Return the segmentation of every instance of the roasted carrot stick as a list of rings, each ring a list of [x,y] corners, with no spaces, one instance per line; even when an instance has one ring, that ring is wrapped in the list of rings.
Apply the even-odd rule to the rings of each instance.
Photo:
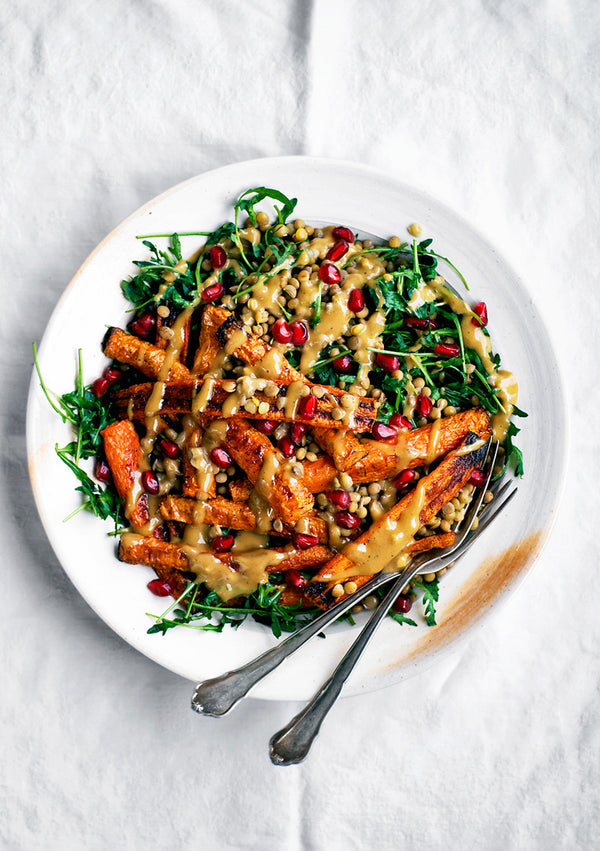
[[[487,450],[486,444],[476,434],[469,432],[459,447],[448,455],[432,472],[419,481],[416,488],[405,496],[389,511],[373,524],[361,535],[321,569],[314,579],[315,583],[335,581],[343,581],[354,574],[378,573],[402,553],[419,528],[430,520],[447,501],[453,498],[470,477],[473,471],[483,463]],[[309,597],[313,593],[318,597],[323,589],[317,585],[313,591],[308,590]],[[489,431],[480,436],[487,438]],[[361,571],[362,566],[370,569]]]
[[[303,387],[276,383],[276,396],[268,396],[261,390],[255,390],[251,399],[246,400],[235,390],[232,394],[225,389],[223,380],[205,379],[208,383],[205,388],[203,379],[188,381],[165,381],[161,398],[157,402],[157,410],[151,413],[166,416],[173,416],[197,410],[210,417],[261,419],[303,423],[310,427],[320,426],[332,429],[348,428],[343,419],[334,419],[334,411],[343,409],[343,398],[351,399],[358,406],[351,412],[354,430],[361,432],[370,431],[376,416],[377,405],[376,400],[364,397],[355,397],[333,388],[324,397],[309,396],[313,400],[310,410],[304,408],[304,397],[299,392]],[[140,384],[113,393],[119,417],[144,418],[146,406],[153,391],[153,384]],[[203,386],[208,398],[199,403]],[[247,407],[245,402],[255,400],[254,409]],[[230,411],[224,404],[228,402],[232,403]]]
[[[224,526],[235,530],[256,531],[256,516],[251,506],[246,502],[237,502],[220,497],[200,502],[184,497],[168,496],[161,503],[160,511],[164,519],[190,524],[200,521],[207,524]],[[303,533],[317,537],[320,543],[328,544],[329,539],[327,523],[319,517],[306,515],[303,519]],[[275,534],[291,539],[297,531],[288,524],[283,524],[283,528]]]
[[[116,328],[110,328],[104,340],[104,353],[108,357],[133,366],[152,379],[158,379],[161,369],[165,363],[166,353],[158,347]],[[180,361],[176,361],[172,364],[169,374],[171,380],[183,380],[191,378],[189,370]]]
[[[142,453],[139,439],[133,424],[128,420],[122,420],[113,423],[102,430],[101,435],[103,439],[105,454],[110,468],[117,493],[124,501],[124,510],[127,518],[134,527],[143,527],[149,521],[148,498],[141,488],[139,466]]]

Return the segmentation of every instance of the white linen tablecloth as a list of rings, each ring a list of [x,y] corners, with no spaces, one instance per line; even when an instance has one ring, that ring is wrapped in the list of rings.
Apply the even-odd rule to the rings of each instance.
[[[227,2],[212,0],[19,0],[2,4],[0,67],[2,79],[2,306],[0,454],[2,460],[0,653],[2,663],[0,848],[5,849],[320,849],[588,849],[599,846],[600,639],[597,527],[598,427],[598,228],[600,6],[593,0],[459,0],[455,3],[336,0]],[[24,433],[26,394],[32,365],[30,343],[39,338],[62,291],[85,256],[122,218],[165,188],[210,168],[254,157],[301,153],[366,162],[428,191],[463,214],[493,242],[529,285],[564,363],[572,428],[568,484],[556,529],[535,570],[506,606],[451,657],[397,687],[337,703],[305,765],[277,769],[267,760],[267,739],[298,710],[297,704],[250,701],[222,721],[195,717],[189,710],[190,684],[133,651],[91,612],[64,575],[39,523],[28,483]]]

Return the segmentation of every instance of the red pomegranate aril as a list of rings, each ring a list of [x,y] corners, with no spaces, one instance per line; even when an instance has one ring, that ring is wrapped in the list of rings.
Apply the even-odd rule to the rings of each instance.
[[[404,322],[405,325],[420,330],[433,330],[437,328],[437,324],[435,320],[428,317],[408,317]]]
[[[108,367],[103,371],[102,377],[104,378],[111,384],[115,383],[121,376],[121,371],[114,367]]]
[[[355,235],[350,228],[343,226],[336,226],[332,231],[332,236],[336,239],[344,240],[348,243],[354,243],[355,239]]]
[[[234,543],[234,539],[233,535],[222,535],[214,538],[211,543],[211,549],[215,552],[224,552],[229,551],[232,547]]]
[[[411,469],[406,469],[401,472],[393,479],[392,483],[396,489],[400,489],[406,486],[415,480],[417,475],[415,471]]]
[[[172,592],[171,587],[167,581],[158,579],[154,579],[147,583],[148,589],[156,596],[160,597],[164,597],[169,596]]]
[[[152,536],[158,540],[167,541],[169,537],[167,527],[163,524],[162,524],[154,528],[152,532]]]
[[[433,405],[429,397],[423,394],[418,394],[416,402],[416,409],[420,417],[428,417],[432,410]]]
[[[372,431],[372,436],[378,440],[385,440],[398,437],[398,430],[396,427],[388,425],[382,422],[376,421],[373,426]]]
[[[445,357],[456,357],[460,356],[460,346],[453,344],[439,344],[433,347],[434,354]]]
[[[93,382],[91,386],[91,392],[97,397],[101,397],[108,390],[110,386],[110,382],[104,377],[100,377]]]
[[[307,429],[306,425],[301,423],[294,423],[290,426],[289,435],[292,442],[296,445],[300,445],[301,441],[305,434]]]
[[[171,458],[176,458],[180,452],[180,448],[177,444],[172,441],[165,438],[161,440],[161,447],[164,454]]]
[[[204,302],[209,303],[219,299],[223,296],[224,292],[224,286],[218,282],[207,287],[201,291],[201,297]]]
[[[319,540],[317,536],[307,534],[303,533],[298,533],[294,535],[293,540],[294,544],[297,548],[301,550],[308,549],[318,544]]]
[[[213,245],[210,249],[210,262],[212,267],[216,270],[222,268],[225,264],[227,260],[227,256],[225,250],[222,246],[218,245]]]
[[[469,479],[469,483],[477,487],[482,486],[485,482],[486,478],[482,470],[474,469]]]
[[[293,333],[288,322],[284,318],[276,320],[272,327],[273,338],[280,343],[288,343],[292,341]]]
[[[301,345],[307,341],[309,334],[308,327],[304,321],[299,320],[293,322],[288,326],[292,334],[291,340],[294,345]]]
[[[396,413],[389,417],[389,425],[393,426],[400,429],[406,429],[411,430],[412,426],[410,420],[406,417],[400,413]]]
[[[305,588],[307,581],[303,575],[299,571],[295,569],[291,569],[286,572],[286,582],[299,590]]]
[[[311,420],[315,415],[317,410],[317,398],[313,394],[302,398],[298,406],[298,415]]]
[[[343,239],[340,239],[330,248],[326,255],[327,260],[334,262],[338,261],[345,255],[348,250],[349,246],[347,241]]]
[[[157,495],[160,488],[158,478],[152,471],[147,470],[142,473],[141,480],[143,488],[148,494]]]
[[[326,491],[325,494],[328,500],[340,509],[344,510],[348,508],[350,504],[350,494],[348,491],[338,490]]]
[[[147,337],[151,332],[154,329],[156,321],[154,316],[149,313],[145,313],[133,321],[131,328],[134,334],[140,337]]]
[[[268,420],[257,420],[254,424],[255,428],[263,434],[268,436],[273,434],[278,424],[276,421]]]
[[[473,309],[474,313],[476,313],[478,318],[472,317],[472,324],[478,327],[487,325],[488,321],[487,307],[485,302],[480,302],[475,305]]]
[[[107,482],[110,477],[110,469],[107,463],[104,459],[97,459],[94,468],[94,475],[96,479],[103,482]]]
[[[277,446],[284,457],[289,458],[293,456],[296,450],[295,444],[291,441],[289,437],[284,436],[278,440]]]
[[[360,527],[360,520],[356,514],[344,511],[336,512],[335,519],[338,525],[345,529],[351,530]]]
[[[226,469],[233,464],[233,460],[230,454],[226,450],[221,447],[214,447],[210,453],[210,459],[215,465],[222,469]]]
[[[333,360],[333,366],[336,371],[345,374],[349,373],[352,369],[354,363],[353,358],[349,355],[344,355]]]
[[[412,606],[412,601],[409,595],[400,594],[396,599],[391,608],[396,612],[406,614],[411,610]]]
[[[348,307],[351,312],[357,313],[363,310],[365,306],[364,297],[361,289],[355,288],[350,291],[348,302]]]
[[[329,262],[325,262],[320,266],[318,274],[322,282],[329,285],[338,284],[341,280],[341,272],[336,266]]]
[[[394,355],[384,354],[380,353],[376,355],[376,364],[386,371],[392,372],[400,368],[400,362],[399,357]]]

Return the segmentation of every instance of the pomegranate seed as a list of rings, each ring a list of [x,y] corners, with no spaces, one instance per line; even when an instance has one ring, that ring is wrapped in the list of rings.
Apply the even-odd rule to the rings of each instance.
[[[278,440],[277,446],[284,457],[289,458],[293,456],[295,452],[296,447],[289,437],[284,436]]]
[[[315,416],[317,409],[317,399],[313,394],[302,398],[298,406],[298,415],[311,420]]]
[[[276,421],[266,420],[259,420],[254,423],[256,429],[266,436],[271,435],[275,430],[278,424]]]
[[[410,420],[406,417],[399,413],[395,413],[390,417],[389,421],[389,425],[399,428],[411,430],[412,426]]]
[[[330,285],[337,284],[341,281],[341,274],[339,269],[331,263],[325,262],[319,267],[319,277],[323,283]]]
[[[309,334],[308,327],[304,321],[294,321],[289,326],[292,336],[291,340],[294,345],[301,345],[307,341]]]
[[[210,458],[215,465],[222,469],[226,469],[233,464],[233,460],[230,454],[226,450],[221,447],[214,447],[210,453]]]
[[[286,572],[286,582],[301,591],[306,585],[307,581],[304,577],[297,569],[291,569]]]
[[[355,313],[362,311],[365,305],[363,293],[360,289],[355,288],[350,291],[348,302],[348,306],[349,310]]]
[[[336,490],[332,491],[325,491],[327,499],[337,507],[343,510],[347,509],[350,504],[350,496],[349,492],[341,490]]]
[[[336,512],[335,518],[338,525],[346,529],[354,529],[358,528],[360,524],[360,520],[356,514],[344,511]]]
[[[147,586],[150,591],[155,595],[159,597],[164,597],[169,596],[172,592],[171,587],[167,581],[158,579],[155,579],[148,582]]]
[[[101,397],[108,390],[110,386],[110,382],[104,377],[100,377],[93,382],[91,386],[91,392],[97,397]]]
[[[392,607],[393,610],[400,613],[407,613],[411,610],[412,606],[412,602],[411,598],[407,595],[400,594],[397,598],[393,604]]]
[[[475,487],[479,487],[483,485],[485,481],[485,477],[484,473],[480,470],[476,469],[477,470],[473,470],[469,479],[469,483],[475,486]]]
[[[121,371],[114,367],[108,367],[103,371],[102,377],[106,379],[111,385],[121,378]]]
[[[103,482],[107,482],[110,477],[110,469],[107,463],[104,459],[97,459],[95,464],[94,471],[94,475],[96,479]]]
[[[428,417],[431,412],[433,405],[429,397],[423,394],[418,394],[416,402],[416,407],[418,414],[422,417]]]
[[[343,226],[336,226],[332,231],[332,235],[335,239],[339,239],[344,240],[348,243],[354,243],[355,239],[355,235],[350,228]]]
[[[165,525],[161,524],[154,529],[152,533],[153,537],[159,540],[166,541],[168,540],[168,531]]]
[[[148,336],[151,333],[155,326],[156,321],[154,316],[149,313],[145,313],[132,322],[131,329],[135,335],[144,338]]]
[[[273,325],[272,330],[273,336],[277,342],[285,344],[291,342],[293,337],[293,333],[288,322],[283,318],[277,320]]]
[[[211,549],[215,552],[224,552],[229,551],[232,547],[234,543],[234,539],[233,535],[222,535],[214,538],[211,543]]]
[[[180,452],[180,448],[177,444],[172,441],[165,438],[161,442],[161,447],[164,454],[170,458],[174,458],[178,456]]]
[[[340,239],[330,248],[326,255],[327,260],[334,262],[336,262],[344,256],[348,250],[349,245],[347,241],[343,239]]]
[[[289,434],[290,440],[296,445],[300,445],[301,441],[305,434],[307,429],[306,425],[299,423],[293,423],[290,427]]]
[[[158,495],[160,487],[158,480],[155,474],[151,471],[147,470],[142,473],[141,480],[144,490],[148,493],[152,495]]]
[[[308,549],[318,544],[319,540],[317,536],[302,533],[298,533],[294,535],[293,541],[296,547],[301,550]]]
[[[436,321],[428,317],[409,317],[405,320],[404,324],[409,327],[415,328],[419,330],[432,330],[438,328]]]
[[[400,489],[406,486],[415,480],[417,474],[414,470],[410,469],[406,469],[401,472],[394,478],[392,483],[395,488]]]
[[[211,285],[202,290],[200,294],[203,301],[209,303],[219,299],[223,296],[224,292],[224,286],[218,282]]]
[[[445,357],[456,357],[460,356],[460,346],[453,344],[439,344],[435,346],[433,350],[435,354]]]
[[[400,368],[400,362],[399,357],[393,355],[385,354],[376,354],[376,364],[386,371],[392,372]]]
[[[478,318],[473,317],[471,321],[473,325],[478,326],[486,326],[488,322],[487,306],[485,302],[480,302],[475,305],[473,309],[474,313],[476,313]]]
[[[353,358],[349,355],[344,355],[333,360],[333,366],[336,371],[345,374],[349,373],[352,369],[354,363]]]
[[[398,430],[396,427],[388,425],[377,420],[373,425],[372,432],[373,437],[378,440],[384,440],[394,438],[396,438],[398,434]]]
[[[227,260],[227,256],[225,250],[222,246],[218,245],[213,245],[210,249],[210,262],[212,266],[215,270],[222,268],[225,264]]]

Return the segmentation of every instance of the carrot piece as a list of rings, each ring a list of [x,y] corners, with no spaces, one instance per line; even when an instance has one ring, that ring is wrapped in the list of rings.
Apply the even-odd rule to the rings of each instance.
[[[237,530],[256,531],[256,517],[250,505],[245,502],[233,501],[220,497],[200,502],[185,497],[167,496],[161,504],[160,511],[164,519],[190,524],[195,523],[200,516],[201,522],[211,525],[221,525]],[[327,523],[316,515],[306,515],[303,519],[303,533],[318,537],[319,543],[328,544],[329,539]],[[283,523],[283,529],[276,535],[292,538],[295,534],[294,527]]]
[[[246,477],[238,479],[229,482],[229,487],[231,499],[236,502],[247,502],[253,489],[253,483]]]
[[[360,463],[368,455],[369,449],[360,442],[352,431],[323,428],[313,428],[312,433],[316,442],[333,460],[336,470],[343,472]]]
[[[255,485],[258,481],[260,494],[271,506],[277,517],[291,526],[295,526],[296,522],[313,508],[314,502],[313,496],[300,480],[290,477],[287,466],[280,452],[274,448],[268,438],[260,433],[247,420],[227,420],[227,432],[224,446]]]
[[[152,344],[127,333],[118,328],[110,328],[105,337],[103,350],[106,356],[135,367],[148,377],[154,379],[158,379],[166,358],[166,354],[163,350]],[[191,377],[189,370],[181,363],[177,361],[172,364],[169,375],[172,380],[185,380]]]
[[[209,370],[222,347],[217,337],[217,330],[230,313],[225,310],[209,304],[205,306],[201,318],[199,338],[191,370],[193,375],[203,375]]]
[[[478,436],[470,431],[459,448],[448,454],[435,470],[420,481],[416,488],[405,496],[389,511],[370,526],[367,530],[322,568],[315,578],[316,582],[329,581],[341,577],[345,578],[353,568],[360,568],[360,564],[353,561],[348,555],[349,549],[355,553],[360,546],[374,553],[380,552],[386,533],[392,532],[401,520],[403,513],[412,510],[415,498],[420,497],[418,516],[414,518],[415,530],[429,521],[446,502],[454,497],[469,478],[474,469],[483,463],[487,449],[485,443],[470,451],[468,446],[478,440]],[[401,551],[391,554],[390,559],[400,554]],[[487,437],[488,433],[481,435]]]
[[[124,501],[124,509],[127,518],[134,527],[142,527],[149,521],[148,498],[141,488],[139,466],[142,453],[139,439],[134,426],[129,420],[121,420],[113,423],[102,430],[101,435],[103,439],[105,454],[110,468],[117,493]]]
[[[189,571],[189,560],[182,545],[132,533],[124,533],[120,540],[118,555],[119,560],[132,564],[145,564],[154,568]],[[286,558],[271,567],[267,568],[267,572],[284,572],[291,569],[301,570],[318,567],[330,558],[332,553],[327,547],[318,545],[307,550],[296,550],[292,548],[274,548],[272,552],[285,553]],[[212,553],[219,560],[236,568],[236,552],[232,551],[225,553]]]
[[[303,423],[310,427],[323,427],[333,429],[347,428],[343,420],[336,420],[332,414],[338,407],[338,402],[347,394],[332,387],[322,398],[315,398],[315,407],[313,415],[303,414],[301,405],[296,406],[297,410],[288,415],[283,407],[279,408],[277,403],[285,399],[288,386],[277,381],[277,396],[269,397],[262,391],[256,390],[254,396],[259,404],[266,403],[264,413],[246,411],[241,404],[227,417],[233,419],[264,419]],[[194,400],[204,384],[204,380],[165,381],[162,394],[154,414],[173,416],[193,412]],[[113,395],[119,417],[144,418],[146,405],[151,396],[154,385],[146,383],[118,390]],[[223,417],[222,405],[233,395],[224,389],[222,380],[204,379],[210,382],[210,397],[202,407],[202,411],[207,417]],[[376,400],[366,397],[358,397],[357,407],[352,414],[355,431],[370,431],[375,420],[377,407]]]

